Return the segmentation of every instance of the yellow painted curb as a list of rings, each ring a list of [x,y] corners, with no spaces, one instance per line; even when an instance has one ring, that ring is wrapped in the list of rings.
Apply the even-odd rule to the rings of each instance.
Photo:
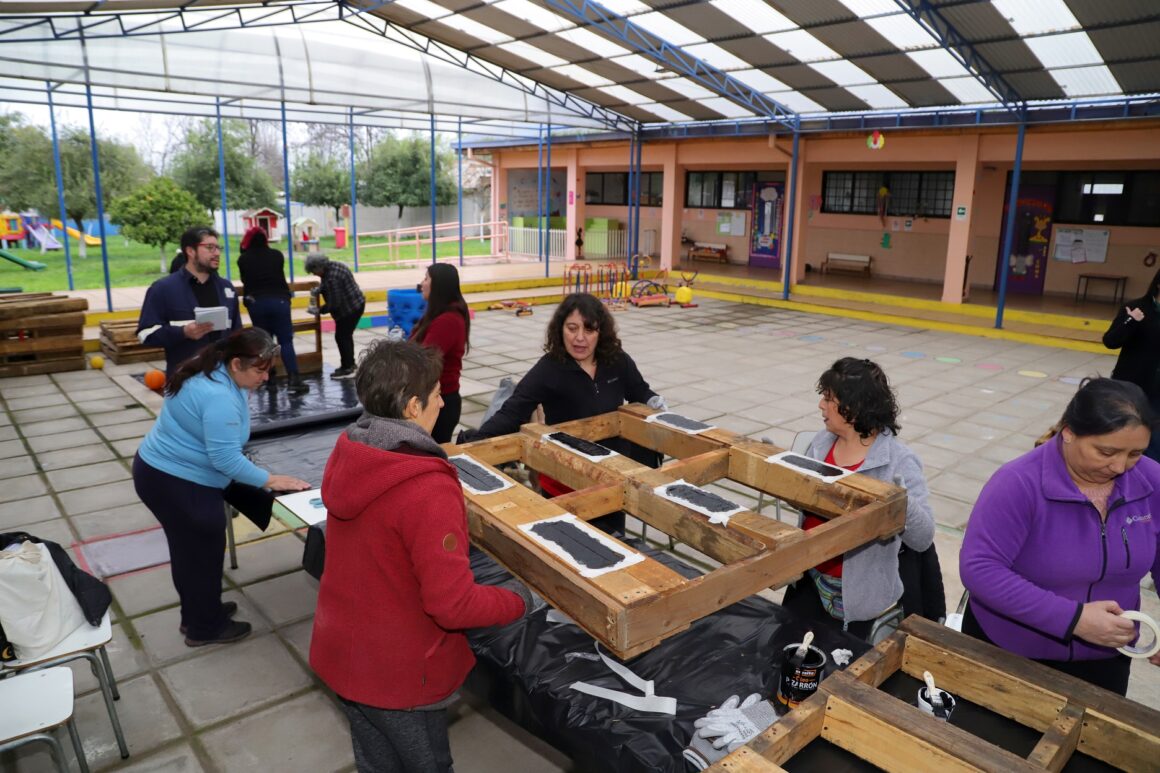
[[[800,302],[705,290],[695,290],[700,296],[739,303],[745,303],[805,312],[922,329],[928,329],[986,338],[1011,341],[1091,353],[1108,353],[1102,344],[1020,333],[1001,329],[973,327],[969,325],[914,319],[896,315],[837,308]]]

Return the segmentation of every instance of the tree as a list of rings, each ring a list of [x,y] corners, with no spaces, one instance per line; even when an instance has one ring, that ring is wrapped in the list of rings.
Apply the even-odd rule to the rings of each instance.
[[[249,135],[245,122],[227,121],[223,125],[223,149],[228,206],[244,209],[275,206],[277,197],[273,182],[268,174],[260,168],[252,154],[248,151]],[[172,176],[177,185],[190,192],[203,207],[210,210],[220,207],[219,164],[216,127],[211,121],[203,121],[190,127],[186,134],[185,149],[175,155],[172,165]]]
[[[360,185],[359,201],[372,206],[397,206],[400,217],[405,206],[430,206],[430,153],[428,141],[418,136],[403,138],[389,136],[375,148]],[[449,171],[450,164],[446,153],[436,153],[436,204],[454,203],[456,199],[456,188]]]
[[[132,240],[159,247],[161,255],[161,274],[168,270],[171,255],[167,253],[166,245],[179,243],[182,233],[192,225],[211,222],[212,218],[206,208],[201,205],[191,193],[178,186],[170,177],[159,177],[131,194],[114,200],[108,209],[112,222],[122,225],[124,234]]]
[[[350,182],[349,169],[336,159],[324,157],[317,153],[311,153],[296,165],[292,174],[292,190],[294,199],[309,205],[326,206],[333,208],[335,212],[335,221],[339,219],[341,205],[350,203]]]
[[[42,129],[20,125],[0,126],[7,136],[3,142],[11,151],[0,160],[0,186],[8,205],[18,209],[35,209],[42,213],[57,214],[59,210],[50,140]],[[73,221],[78,231],[83,231],[83,219],[96,216],[97,210],[88,132],[75,127],[65,127],[59,136],[66,219]],[[131,192],[148,180],[152,173],[133,146],[110,140],[98,140],[98,149],[104,204]],[[85,244],[81,239],[80,256],[85,256]]]

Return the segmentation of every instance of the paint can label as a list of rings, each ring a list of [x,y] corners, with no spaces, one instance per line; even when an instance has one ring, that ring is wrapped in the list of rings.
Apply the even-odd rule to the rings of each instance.
[[[783,649],[780,668],[779,688],[776,698],[778,712],[783,713],[793,709],[816,692],[822,678],[827,659],[826,654],[819,648],[810,646],[803,662],[795,668],[790,662],[799,644],[790,644]]]

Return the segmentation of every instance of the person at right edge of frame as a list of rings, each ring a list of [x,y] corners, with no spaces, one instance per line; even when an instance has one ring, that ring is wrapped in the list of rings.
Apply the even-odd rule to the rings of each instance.
[[[1160,464],[1143,456],[1156,419],[1142,390],[1133,383],[1106,378],[1092,378],[1084,381],[1066,408],[1055,437],[998,469],[981,490],[968,522],[960,555],[960,576],[969,596],[962,625],[962,632],[1118,694],[1126,695],[1132,660],[1116,650],[1137,641],[1136,625],[1121,614],[1141,607],[1141,581],[1150,570],[1155,581],[1160,571]],[[1159,653],[1149,659],[1160,666]]]
[[[441,354],[414,342],[377,339],[363,352],[355,383],[364,414],[339,437],[323,475],[322,498],[327,509],[326,564],[320,583],[309,661],[316,674],[338,695],[350,725],[356,763],[360,773],[451,772],[452,762],[446,712],[476,661],[463,631],[508,624],[541,607],[543,603],[514,578],[500,587],[477,585],[471,570],[465,502],[456,469],[430,434],[442,405],[440,394]]]
[[[340,356],[340,367],[331,373],[333,379],[354,379],[356,368],[353,335],[365,309],[365,297],[349,268],[340,262],[332,261],[320,253],[310,253],[305,260],[306,271],[321,278],[320,285],[311,290],[312,299],[309,311],[313,314],[330,313],[335,323],[334,337]],[[324,303],[318,304],[318,295],[323,297]]]
[[[1112,374],[1112,378],[1131,382],[1142,388],[1148,398],[1154,414],[1160,415],[1160,271],[1156,272],[1150,283],[1146,294],[1128,303],[1117,315],[1104,335],[1102,341],[1107,348],[1121,350]],[[1160,462],[1160,432],[1155,432],[1144,455]]]

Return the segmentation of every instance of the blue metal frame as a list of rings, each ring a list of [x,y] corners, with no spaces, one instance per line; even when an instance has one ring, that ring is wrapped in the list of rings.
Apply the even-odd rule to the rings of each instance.
[[[285,102],[281,101],[282,154],[284,178],[284,194],[285,210],[283,231],[287,234],[287,258],[289,269],[289,281],[294,282],[294,232],[291,208],[291,182],[288,155],[288,141]]]
[[[1002,248],[999,258],[1000,264],[998,297],[996,313],[995,328],[1001,329],[1005,305],[1009,271],[1009,264],[1014,234],[1015,222],[1018,206],[1018,197],[1020,185],[1022,158],[1025,141],[1026,124],[1020,124],[1018,130],[1015,154],[1005,227],[1005,234]]]
[[[108,312],[113,312],[113,305],[111,295],[111,282],[108,255],[107,236],[104,217],[103,193],[100,172],[98,145],[92,101],[91,86],[86,83],[87,112],[90,132],[90,145],[92,164],[94,176],[94,188],[98,225],[101,243],[101,252]],[[67,221],[62,220],[62,225],[67,225]],[[83,245],[84,233],[80,237]]]
[[[220,98],[215,98],[216,112],[216,125],[219,174],[219,188],[222,218],[222,239],[227,279],[232,279],[231,272],[231,254],[229,240],[229,235],[226,182],[225,172],[224,149],[222,127],[221,104]]]
[[[431,240],[432,238],[431,253],[432,264],[437,263],[437,231],[436,227],[437,217],[436,192],[436,145],[435,116],[432,112],[429,116],[430,128],[430,157],[429,161],[430,173],[430,190]]]
[[[545,277],[550,276],[551,225],[551,192],[552,188],[551,177],[551,123],[546,125],[545,179],[544,204],[544,217],[543,226],[545,235],[544,244],[544,255]]]
[[[268,0],[260,3],[250,3],[233,6],[198,6],[186,5],[173,9],[156,9],[107,12],[99,10],[101,3],[97,2],[96,7],[82,12],[66,12],[41,15],[32,13],[0,15],[0,39],[13,38],[23,42],[77,39],[96,39],[279,26],[317,22],[340,21],[369,12],[388,4],[391,0],[370,0],[356,5],[344,0]]]
[[[629,130],[633,124],[632,120],[612,110],[580,98],[566,92],[551,88],[518,73],[427,37],[412,30],[401,27],[381,17],[365,14],[347,16],[344,21],[354,26],[433,57],[441,61],[458,66],[509,86],[529,96],[547,101],[551,106],[560,108],[572,114],[601,123],[611,130]]]
[[[670,70],[695,82],[715,93],[761,116],[792,129],[796,113],[765,94],[737,80],[719,69],[688,53],[593,0],[543,0],[544,5],[572,20],[601,31],[617,42]]]
[[[633,246],[632,254],[635,258],[640,252],[641,195],[642,166],[643,158],[643,138],[638,131],[636,145],[636,172],[634,180],[634,223]],[[634,279],[637,279],[637,262],[634,260]]]
[[[51,83],[45,82],[49,112],[54,165],[60,221],[62,225],[62,241],[65,257],[68,286],[69,291],[75,290],[72,266],[70,241],[67,231],[63,229],[68,226],[68,216],[64,197],[63,176],[58,135],[56,126],[52,93],[53,89]]]
[[[537,222],[536,228],[537,234],[537,259],[542,260],[543,244],[543,233],[542,229],[543,211],[543,127],[541,126],[538,131],[537,144]]]
[[[1026,107],[1026,100],[978,52],[975,48],[943,15],[939,9],[926,0],[895,0],[897,5],[936,38],[942,47],[970,72],[996,99],[1010,110],[1018,111]]]
[[[352,246],[354,270],[356,273],[359,269],[359,254],[357,234],[357,190],[356,179],[354,109],[350,107],[349,126],[349,152],[350,162],[351,208],[350,233],[348,237]]]
[[[462,134],[462,117],[458,119],[457,138],[457,209],[459,260],[459,264],[462,268],[464,264],[463,207],[463,195]]]
[[[628,167],[626,185],[626,229],[625,233],[626,247],[626,265],[632,266],[634,253],[632,247],[632,235],[634,231],[634,220],[635,212],[633,204],[635,161],[635,147],[639,135],[634,131],[629,137],[628,148]]]
[[[794,234],[794,225],[796,213],[798,166],[799,154],[800,132],[795,130],[793,137],[791,159],[789,171],[789,179],[787,188],[789,201],[785,234],[784,247],[783,285],[782,296],[783,300],[788,300],[792,281],[792,254]]]

